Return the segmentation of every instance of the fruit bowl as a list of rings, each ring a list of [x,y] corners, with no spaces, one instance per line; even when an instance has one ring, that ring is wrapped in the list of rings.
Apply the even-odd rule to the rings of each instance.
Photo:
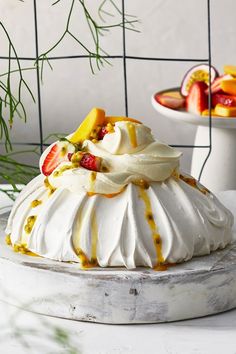
[[[235,177],[236,173],[235,155],[236,145],[236,117],[232,117],[228,118],[224,117],[212,117],[212,146],[211,153],[204,168],[201,178],[201,182],[208,188],[215,192],[226,190],[236,190],[236,181]],[[187,112],[184,108],[180,110],[171,109],[160,104],[156,99],[157,95],[172,91],[176,91],[180,88],[172,88],[154,93],[151,98],[154,109],[162,115],[178,123],[185,123],[197,126],[196,136],[193,145],[196,146],[209,146],[209,117]],[[193,149],[191,168],[191,175],[198,179],[203,165],[206,159],[209,149]]]
[[[199,126],[209,126],[209,116],[203,116],[188,112],[184,109],[178,110],[171,109],[160,104],[156,99],[157,95],[163,94],[172,91],[179,91],[181,88],[176,87],[157,92],[153,94],[151,98],[152,104],[155,110],[159,113],[175,121],[180,123],[184,122],[189,124],[193,124]],[[212,117],[212,126],[216,128],[236,128],[236,117],[229,117],[231,118],[223,117]]]

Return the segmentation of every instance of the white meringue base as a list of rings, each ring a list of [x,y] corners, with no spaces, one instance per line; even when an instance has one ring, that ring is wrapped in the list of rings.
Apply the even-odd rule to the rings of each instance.
[[[44,185],[45,176],[39,175],[26,186],[15,203],[8,221],[6,233],[11,235],[12,244],[26,244],[28,249],[41,256],[55,260],[64,261],[83,262],[77,252],[81,249],[88,258],[96,258],[100,267],[117,266],[124,266],[130,270],[138,266],[155,267],[157,263],[157,253],[153,238],[153,233],[145,215],[147,210],[140,192],[141,188],[133,184],[129,184],[123,192],[111,199],[100,195],[88,196],[86,192],[75,194],[65,188],[59,188],[49,197],[47,189]],[[206,255],[219,248],[223,248],[232,240],[232,233],[233,215],[210,193],[205,194],[181,180],[176,181],[173,177],[163,182],[153,182],[148,189],[142,190],[150,202],[157,233],[161,236],[162,254],[166,263],[177,263],[189,260],[194,256]],[[23,231],[27,218],[35,214],[37,218],[30,235]],[[36,199],[40,199],[43,203],[35,208],[31,208],[31,202]]]

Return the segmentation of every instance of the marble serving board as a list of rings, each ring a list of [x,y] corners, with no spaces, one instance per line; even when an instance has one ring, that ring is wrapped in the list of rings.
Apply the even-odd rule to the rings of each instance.
[[[53,261],[39,257],[34,257],[13,252],[11,248],[4,243],[4,231],[7,215],[0,215],[0,299],[14,305],[36,312],[48,315],[76,320],[116,324],[153,323],[173,321],[209,315],[225,311],[236,307],[236,243],[231,244],[225,250],[217,251],[208,256],[195,258],[189,262],[171,267],[165,271],[156,271],[142,267],[135,270],[127,270],[123,268],[95,268],[88,270],[80,270],[77,264],[65,263]]]

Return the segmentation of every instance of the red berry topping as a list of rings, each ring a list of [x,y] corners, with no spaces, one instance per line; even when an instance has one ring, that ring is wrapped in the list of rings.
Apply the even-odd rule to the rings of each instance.
[[[106,128],[106,126],[103,126],[98,133],[98,140],[102,140],[104,137],[108,132]]]
[[[98,171],[100,170],[101,162],[101,158],[93,155],[89,153],[85,153],[82,158],[80,162],[80,165],[85,168],[89,170]]]
[[[67,156],[69,161],[71,161],[71,160],[73,153],[68,153]]]

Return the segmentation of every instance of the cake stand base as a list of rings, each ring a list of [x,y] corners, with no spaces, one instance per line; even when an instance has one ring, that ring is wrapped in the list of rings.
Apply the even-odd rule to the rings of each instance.
[[[201,179],[201,183],[214,192],[229,190],[236,190],[236,166],[235,162],[236,140],[236,129],[223,128],[219,127],[212,127],[212,149],[211,154],[203,171]],[[208,149],[197,148],[193,150],[191,173],[195,178],[198,178],[202,166],[208,153]],[[205,145],[209,144],[209,127],[205,126],[198,126],[194,145]]]
[[[171,267],[166,271],[160,272],[145,268],[141,268],[133,271],[115,268],[84,270],[80,270],[77,264],[62,263],[41,258],[14,253],[10,247],[5,244],[2,217],[0,217],[0,299],[6,302],[37,313],[76,320],[115,324],[151,323],[166,322],[187,319],[219,313],[236,307],[236,243],[232,244],[224,250],[217,251],[208,256],[196,258],[186,263]]]

